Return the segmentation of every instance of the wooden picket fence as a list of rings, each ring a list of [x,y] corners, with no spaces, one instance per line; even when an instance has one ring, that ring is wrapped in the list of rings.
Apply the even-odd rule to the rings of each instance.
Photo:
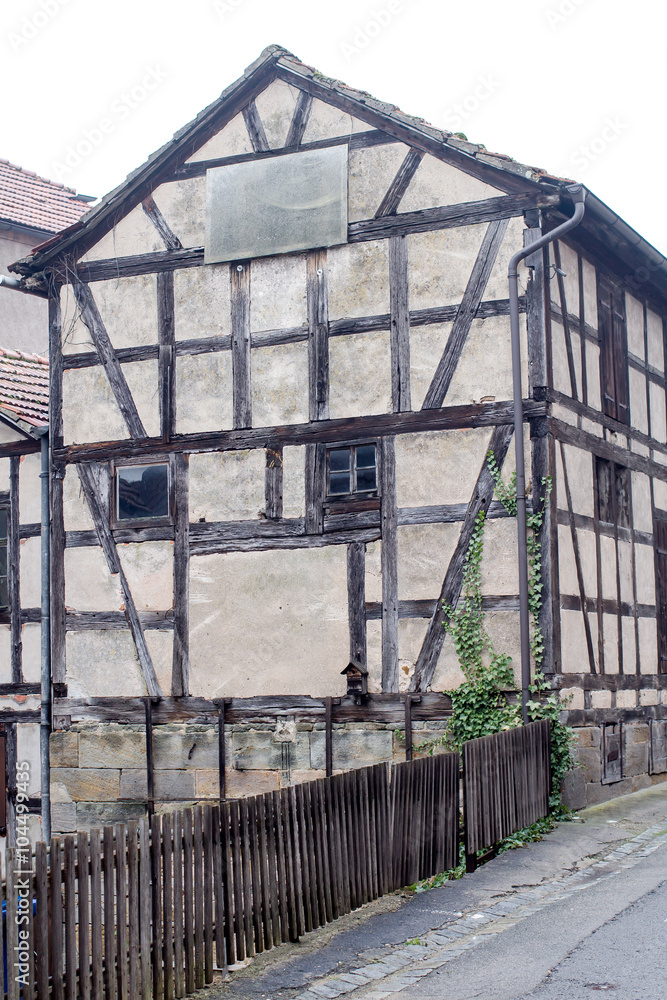
[[[547,814],[550,789],[550,726],[548,721],[542,720],[530,724],[464,743],[463,748],[464,822],[466,855],[472,857],[478,851],[496,844],[514,832],[531,824]]]
[[[211,983],[215,971],[297,938],[390,891],[454,867],[458,863],[460,763],[458,754],[441,754],[410,762],[362,768],[261,795],[168,813],[37,844],[32,857],[8,848],[6,857],[4,945],[6,1000],[175,1000]],[[479,830],[484,845],[533,820],[548,796],[548,730],[539,725],[464,746],[466,830]],[[483,822],[479,811],[491,810],[491,820]],[[547,740],[546,773],[543,742]]]

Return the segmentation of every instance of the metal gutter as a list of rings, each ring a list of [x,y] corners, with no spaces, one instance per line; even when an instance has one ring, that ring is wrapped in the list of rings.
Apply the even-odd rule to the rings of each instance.
[[[49,471],[50,467],[49,428],[39,428],[41,440],[41,646],[41,695],[40,718],[40,766],[42,837],[48,844],[51,834],[50,767],[51,706],[52,702],[50,643],[50,510]]]
[[[515,442],[519,586],[522,691],[522,712],[524,725],[528,723],[528,707],[530,682],[530,653],[527,539],[523,422],[523,414],[518,275],[518,263],[577,226],[583,218],[585,209],[586,189],[581,185],[573,185],[565,189],[573,200],[575,208],[573,216],[565,222],[515,254],[511,259],[508,270],[513,382],[514,432]]]

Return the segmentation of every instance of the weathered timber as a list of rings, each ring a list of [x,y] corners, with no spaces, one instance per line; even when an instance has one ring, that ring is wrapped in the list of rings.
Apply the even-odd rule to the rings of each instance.
[[[299,91],[289,131],[285,141],[285,147],[290,148],[295,147],[300,145],[304,133],[310,116],[312,105],[312,96],[304,91]]]
[[[23,681],[22,668],[21,589],[20,584],[20,542],[19,519],[19,474],[20,460],[18,456],[11,456],[10,461],[10,502],[7,529],[8,540],[7,555],[7,568],[8,602],[11,621],[10,632],[11,654],[11,675],[13,683],[19,683]]]
[[[50,576],[51,602],[50,615],[51,639],[51,669],[54,683],[64,683],[66,679],[66,655],[65,651],[66,639],[65,610],[65,541],[63,495],[64,466],[58,462],[52,464],[50,489],[51,495],[51,526],[50,531],[51,541]],[[53,398],[49,405],[53,408]]]
[[[386,216],[371,220],[362,220],[348,225],[348,242],[352,243],[385,238],[392,236],[411,234],[505,220],[522,215],[526,209],[542,202],[542,198],[524,194],[522,195],[501,197],[449,206],[432,208]],[[543,196],[546,201],[553,196]]]
[[[583,416],[616,434],[626,435],[633,440],[645,445],[652,450],[667,455],[667,445],[633,427],[621,423],[597,410],[567,396],[556,390],[548,389],[543,393],[539,393],[539,398],[549,402],[556,402],[578,415]]]
[[[347,572],[348,612],[350,643],[350,659],[355,660],[365,666],[367,657],[366,646],[365,580],[365,544],[360,542],[348,543],[347,556]]]
[[[364,317],[348,317],[329,322],[329,338],[391,329],[391,315],[388,313]],[[252,332],[250,350],[263,347],[306,342],[309,337],[308,325]],[[197,338],[177,341],[174,346],[175,356],[190,356],[232,350],[232,336],[211,335]],[[409,326],[417,326],[445,323],[455,319],[459,306],[454,304],[423,309],[413,310],[409,313]],[[120,363],[158,359],[159,345],[141,345],[136,347],[116,349],[116,355]],[[95,351],[68,355],[63,358],[64,370],[92,367],[101,364]],[[509,300],[501,299],[481,302],[475,315],[477,319],[509,314]],[[522,296],[519,301],[520,312],[526,312],[526,299]],[[38,447],[29,442],[29,451]]]
[[[208,537],[204,539],[190,538],[190,556],[238,551],[260,551],[276,549],[291,549],[314,548],[356,542],[366,543],[378,540],[380,533],[379,527],[343,531],[334,531],[323,534],[314,534],[241,538],[222,538]]]
[[[283,450],[281,446],[275,446],[267,445],[266,450],[265,485],[265,512],[267,519],[274,522],[282,518],[283,510]]]
[[[545,298],[544,276],[545,272],[544,251],[540,251],[527,259],[528,269],[526,285],[526,310],[528,367],[529,379],[529,394],[533,397],[535,386],[547,386],[546,357]],[[540,226],[524,229],[524,244],[528,245],[541,237],[542,231]]]
[[[586,597],[583,605],[580,596],[563,594],[560,598],[560,608],[567,610],[581,611],[584,606],[588,614],[595,614],[600,607],[602,614],[631,618],[634,616],[635,610],[638,618],[659,618],[659,611],[656,611],[656,606],[626,601],[619,601],[615,598],[608,598]]]
[[[225,699],[225,724],[292,716],[324,720],[327,699],[296,695],[262,696],[245,699]],[[73,722],[109,722],[146,724],[146,699],[113,697],[74,699],[55,697],[54,702],[54,715],[70,715]],[[333,698],[333,722],[358,721],[403,721],[403,695],[395,694],[370,694],[363,705],[357,705],[353,697]],[[218,725],[220,701],[191,697],[179,699],[167,697],[151,704],[152,726],[176,722],[186,722]],[[418,705],[413,707],[413,718],[425,721],[443,719],[451,713],[451,700],[447,694],[424,692]],[[23,713],[21,719],[39,720],[39,712]],[[0,719],[14,717],[18,713],[0,713]]]
[[[422,409],[429,409],[441,407],[444,401],[474,319],[507,229],[508,219],[490,223],[483,239],[445,348],[422,405]]]
[[[444,613],[437,599],[419,599],[415,600],[398,600],[398,619],[429,618],[438,613],[443,617]],[[482,608],[486,611],[519,611],[519,595],[500,595],[498,596],[487,596],[482,599]],[[365,609],[366,620],[382,620],[382,602],[366,602]]]
[[[243,521],[215,522],[191,522],[189,529],[191,542],[202,543],[209,541],[218,541],[259,538],[273,538],[299,536],[305,534],[305,522],[302,517],[292,519],[281,519],[273,521],[262,519]]]
[[[531,423],[531,473],[533,496],[531,507],[533,512],[543,511],[544,515],[537,539],[542,562],[542,599],[539,615],[539,622],[544,648],[542,671],[546,674],[554,674],[553,624],[553,593],[552,564],[554,556],[551,545],[551,524],[555,502],[550,502],[545,511],[547,484],[550,478],[553,483],[554,477],[549,461],[549,439],[544,433],[544,421],[540,420]],[[492,516],[488,511],[487,517]]]
[[[332,103],[374,127],[380,128],[400,141],[430,153],[443,161],[448,162],[502,190],[523,192],[534,183],[529,179],[495,167],[477,158],[473,158],[456,148],[445,143],[439,138],[427,134],[406,115],[400,121],[395,117],[386,115],[366,104],[362,106],[356,97],[348,97],[338,88],[334,95],[329,84],[310,75],[311,71],[299,72],[294,65],[279,63],[276,71],[278,77],[300,89],[305,90],[326,103]]]
[[[256,152],[269,150],[269,146],[262,121],[257,109],[254,99],[243,109],[243,116],[253,150]]]
[[[88,285],[73,277],[72,282],[73,292],[81,313],[81,318],[88,329],[100,360],[103,366],[116,400],[129,432],[133,438],[143,438],[147,436],[126,380],[103,321]]]
[[[411,147],[392,181],[375,214],[376,219],[395,214],[402,199],[411,181],[415,174],[424,155],[423,151]]]
[[[174,561],[173,569],[174,581],[174,630],[171,691],[173,696],[182,697],[189,694],[189,580],[190,574],[189,557],[190,553],[189,530],[189,456],[180,454],[174,458]]]
[[[431,618],[415,667],[410,690],[426,691],[433,678],[446,633],[442,620],[441,609],[443,605],[454,607],[460,594],[465,558],[478,514],[487,508],[493,496],[494,484],[486,454],[472,495],[455,550],[449,563],[435,612]],[[509,426],[499,426],[493,432],[488,449],[493,453],[498,467],[502,468],[514,430]]]
[[[105,555],[110,573],[114,575],[118,574],[125,606],[125,611],[148,692],[151,697],[161,697],[161,692],[135,604],[117,552],[116,546],[106,519],[103,514],[104,504],[98,494],[94,471],[87,465],[78,465],[77,471],[101,547]]]
[[[631,469],[662,480],[667,482],[667,468],[643,456],[591,434],[554,417],[547,417],[548,428],[557,440],[577,446],[603,458],[614,461]]]
[[[48,310],[49,338],[49,431],[51,448],[56,449],[62,447],[63,441],[63,423],[62,416],[63,382],[62,325],[62,319],[60,299],[60,286],[54,282],[49,300]]]
[[[294,145],[298,144],[300,151],[321,149],[346,144],[350,150],[355,150],[394,143],[394,138],[379,130],[371,130],[304,143],[300,141],[291,145],[286,141],[285,147],[263,151],[239,154],[182,164],[174,170],[173,179],[179,180],[202,176],[211,168],[264,159],[271,157],[285,155],[294,152]],[[296,120],[297,107],[303,94],[303,104],[310,95],[301,92],[295,106],[295,113],[291,127],[292,128]],[[288,134],[287,140],[292,140],[293,135]]]
[[[348,227],[348,242],[355,243],[395,236],[484,223],[521,216],[528,207],[553,202],[554,196],[542,194],[528,195],[524,194],[495,198],[449,206],[428,209],[351,223]],[[194,247],[181,250],[161,251],[77,264],[77,274],[82,281],[91,282],[111,278],[204,265],[204,247]]]
[[[252,423],[251,408],[250,315],[250,297],[251,267],[250,262],[240,262],[230,266],[231,300],[233,390],[233,427],[238,428],[250,428]]]
[[[667,675],[607,674],[571,673],[564,673],[556,676],[553,680],[553,686],[558,689],[574,687],[589,690],[667,690]]]
[[[174,534],[173,525],[164,525],[137,527],[115,527],[111,529],[112,536],[117,543],[169,540],[173,540]],[[67,531],[65,538],[65,547],[90,547],[98,544],[97,533],[93,530]]]
[[[23,440],[0,445],[0,458],[25,455],[35,453],[40,450],[40,445],[37,440]]]
[[[67,611],[66,616],[66,631],[106,630],[129,629],[128,619],[123,611],[85,612]],[[144,630],[174,630],[174,611],[170,609],[165,611],[143,611],[138,613],[140,623]]]
[[[382,535],[381,558],[382,580],[382,692],[398,692],[398,556],[395,439],[392,435],[382,438],[380,452],[380,469],[382,504],[381,513]]]
[[[21,524],[19,527],[19,538],[21,539],[33,537],[39,537],[41,533],[41,524],[37,523],[30,524]]]
[[[263,448],[268,440],[284,446],[296,444],[333,443],[343,440],[351,444],[362,443],[373,437],[419,431],[457,429],[468,427],[494,426],[513,423],[512,401],[490,403],[474,403],[406,413],[372,415],[360,417],[341,418],[275,427],[254,428],[178,435],[167,445],[158,438],[114,441],[67,446],[54,454],[55,461],[66,460],[71,462],[100,460],[107,461],[111,458],[153,456],[165,453],[218,451]],[[547,415],[547,407],[545,402],[523,399],[524,421]]]
[[[323,529],[323,496],[325,488],[326,464],[326,446],[320,441],[306,444],[305,467],[305,531],[311,535],[321,534]]]
[[[399,236],[389,239],[390,320],[392,403],[394,412],[411,411],[410,366],[410,326],[408,264],[408,249],[405,237]]]
[[[157,275],[157,305],[159,346],[158,347],[158,383],[160,428],[162,440],[167,443],[174,433],[176,404],[174,351],[175,337],[174,314],[174,287],[173,272],[163,272]]]
[[[179,250],[183,249],[180,239],[174,234],[154,200],[152,195],[150,195],[142,201],[142,207],[144,212],[160,235],[164,243],[167,250]]]
[[[564,445],[560,441],[560,453],[563,472],[563,479],[569,516],[571,539],[573,548],[583,621],[589,660],[589,667],[592,674],[596,672],[595,658],[589,619],[586,609],[586,597],[577,530],[574,523],[572,499],[567,469]]]
[[[307,254],[307,293],[309,384],[309,414],[311,420],[326,420],[329,415],[329,372],[327,250],[313,250]]]
[[[40,693],[41,687],[39,683],[23,682],[17,684],[11,683],[4,683],[0,684],[0,696],[9,695],[28,695]]]

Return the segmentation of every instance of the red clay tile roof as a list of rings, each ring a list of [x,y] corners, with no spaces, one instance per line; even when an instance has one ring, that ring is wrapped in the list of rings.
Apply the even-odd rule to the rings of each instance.
[[[0,222],[6,222],[51,233],[55,233],[77,221],[89,208],[88,202],[79,199],[75,191],[59,183],[42,178],[32,172],[10,163],[6,160],[0,158]]]
[[[47,360],[38,355],[0,348],[0,413],[16,423],[24,425],[24,430],[28,430],[47,425],[48,419],[49,369]]]

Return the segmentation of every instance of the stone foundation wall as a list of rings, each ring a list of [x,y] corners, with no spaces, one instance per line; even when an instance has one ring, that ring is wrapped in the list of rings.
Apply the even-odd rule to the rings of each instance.
[[[146,730],[140,725],[103,724],[79,725],[67,731],[54,732],[51,737],[51,770],[52,826],[54,833],[66,833],[114,822],[124,822],[146,816],[147,785]],[[325,723],[282,719],[275,723],[261,722],[226,726],[226,794],[231,798],[257,794],[325,776]],[[214,725],[157,725],[153,732],[154,790],[157,812],[198,803],[219,800],[218,731]],[[333,725],[333,765],[335,771],[406,758],[401,724],[346,723]],[[413,722],[414,744],[439,739],[444,733],[443,722]]]
[[[140,725],[90,724],[51,734],[52,827],[57,834],[146,816],[147,785],[145,729]],[[257,794],[325,776],[325,722],[308,722],[287,718],[272,722],[255,722],[226,726],[226,791],[229,798]],[[196,724],[155,726],[153,737],[155,810],[162,811],[219,799],[218,734],[216,726]],[[623,778],[610,784],[602,784],[601,729],[595,726],[575,729],[577,766],[564,782],[564,803],[575,810],[667,780],[667,774],[649,775],[649,726],[643,722],[623,726]],[[346,770],[386,761],[405,760],[402,723],[367,723],[333,724],[333,770]],[[444,736],[443,722],[413,722],[415,747]]]
[[[575,756],[579,765],[566,776],[563,787],[564,804],[573,810],[607,801],[612,798],[642,789],[667,779],[667,773],[649,774],[650,747],[649,742],[649,727],[647,723],[634,723],[623,725],[623,760],[622,777],[608,784],[602,784],[602,757],[601,753],[602,731],[600,726],[583,727],[574,729],[576,737]]]

